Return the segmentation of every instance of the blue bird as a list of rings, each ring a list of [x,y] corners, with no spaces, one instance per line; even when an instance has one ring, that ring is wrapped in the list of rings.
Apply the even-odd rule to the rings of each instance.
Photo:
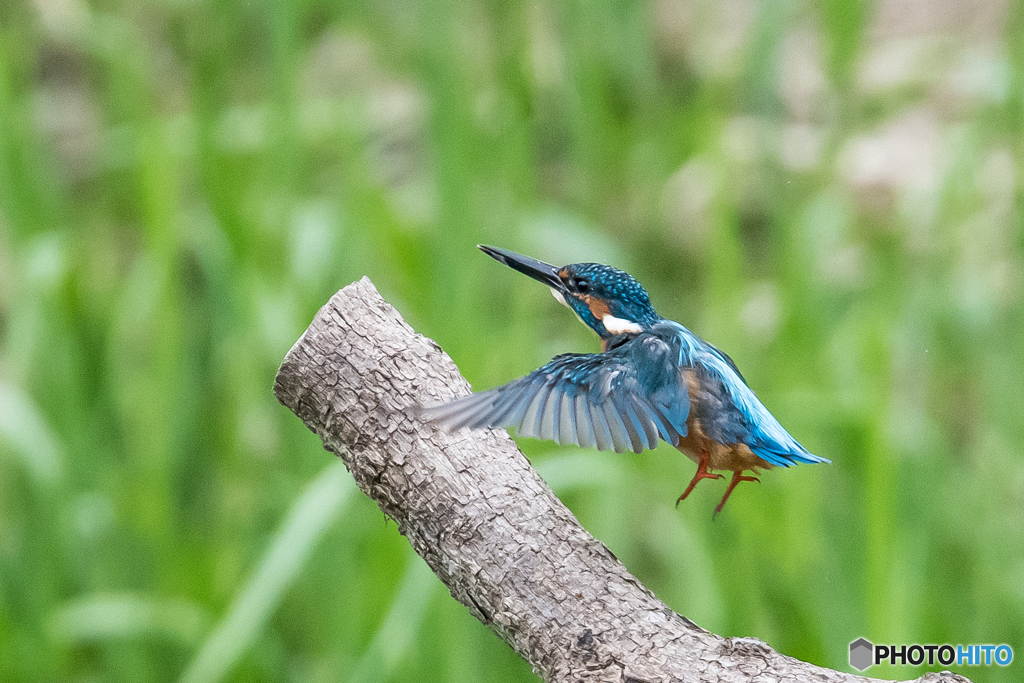
[[[500,387],[422,409],[422,416],[448,429],[514,427],[518,435],[618,452],[654,449],[660,439],[672,444],[697,464],[697,472],[675,504],[685,500],[700,480],[722,478],[712,470],[731,471],[733,476],[714,514],[718,515],[739,481],[761,481],[742,472],[830,461],[806,451],[780,424],[753,393],[730,357],[680,324],[655,313],[645,288],[626,272],[598,263],[573,263],[560,268],[504,249],[480,245],[480,249],[500,262],[549,286],[554,296],[601,337],[602,353],[560,355],[534,372]]]

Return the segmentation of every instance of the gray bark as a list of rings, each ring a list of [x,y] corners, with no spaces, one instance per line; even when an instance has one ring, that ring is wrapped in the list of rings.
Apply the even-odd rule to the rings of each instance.
[[[778,681],[863,682],[876,680],[818,667],[778,653],[754,638],[724,638],[706,631],[667,607],[635,578],[600,541],[591,536],[550,490],[504,431],[486,430],[448,434],[416,419],[410,406],[462,396],[470,389],[451,360],[433,341],[415,333],[380,295],[366,277],[335,294],[286,356],[275,381],[275,395],[321,438],[326,449],[341,457],[361,489],[379,504],[459,602],[522,656],[545,681],[653,681],[720,682]],[[968,681],[957,674],[927,674],[918,681]]]

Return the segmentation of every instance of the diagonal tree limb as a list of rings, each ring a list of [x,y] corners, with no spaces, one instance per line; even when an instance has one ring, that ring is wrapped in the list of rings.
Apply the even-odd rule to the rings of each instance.
[[[340,456],[362,490],[377,502],[460,603],[521,655],[545,681],[674,681],[723,683],[761,681],[867,682],[876,680],[818,667],[777,653],[761,641],[750,638],[724,638],[705,631],[658,600],[603,545],[582,528],[525,459],[505,432],[488,430],[447,434],[414,418],[409,407],[468,393],[468,385],[447,355],[432,341],[415,333],[380,295],[366,277],[335,294],[286,356],[275,381],[275,395],[323,440],[326,449]],[[970,683],[956,673],[927,674],[918,681]]]

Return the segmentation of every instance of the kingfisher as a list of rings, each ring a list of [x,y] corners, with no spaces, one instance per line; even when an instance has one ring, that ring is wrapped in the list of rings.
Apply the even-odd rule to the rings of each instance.
[[[440,404],[424,407],[421,415],[446,429],[515,428],[517,435],[618,452],[651,450],[663,439],[696,462],[697,471],[675,505],[686,499],[700,480],[723,478],[716,471],[732,472],[731,480],[714,512],[716,517],[741,481],[761,481],[755,476],[762,470],[805,463],[830,463],[827,459],[812,454],[792,437],[754,394],[730,357],[677,322],[658,316],[644,287],[627,272],[599,263],[576,263],[559,267],[504,249],[478,244],[483,253],[548,286],[555,297],[601,338],[601,353],[563,353],[530,374],[498,387]]]

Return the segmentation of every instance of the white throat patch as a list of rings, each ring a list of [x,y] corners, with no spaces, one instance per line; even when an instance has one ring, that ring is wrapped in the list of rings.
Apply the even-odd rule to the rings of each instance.
[[[563,305],[571,309],[571,308],[566,301],[563,294],[559,291],[554,288],[549,288],[554,298]]]
[[[613,335],[624,334],[637,334],[642,332],[642,328],[639,324],[607,314],[603,317],[602,321],[607,331]]]

